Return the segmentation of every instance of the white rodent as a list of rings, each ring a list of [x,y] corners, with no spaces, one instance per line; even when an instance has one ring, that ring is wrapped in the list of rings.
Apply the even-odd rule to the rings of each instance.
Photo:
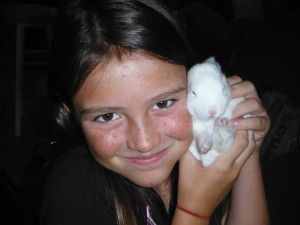
[[[195,158],[202,161],[203,166],[206,167],[212,164],[219,155],[226,152],[230,149],[235,131],[235,127],[232,121],[232,112],[237,104],[245,100],[245,98],[240,98],[232,99],[231,94],[230,87],[226,80],[226,77],[221,70],[222,69],[213,56],[201,63],[195,64],[188,72],[188,83],[187,108],[191,116],[193,124],[193,134],[194,138],[189,149]]]

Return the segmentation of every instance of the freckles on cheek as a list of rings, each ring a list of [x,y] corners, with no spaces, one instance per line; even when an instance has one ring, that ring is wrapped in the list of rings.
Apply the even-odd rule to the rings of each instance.
[[[163,122],[162,122],[168,130],[169,135],[171,135],[179,139],[191,138],[192,136],[192,124],[190,116],[187,111],[183,110],[172,114],[173,115],[169,115],[167,119]]]
[[[118,133],[120,132],[112,131],[100,131],[96,129],[95,130],[91,129],[89,130],[85,130],[85,135],[87,143],[93,155],[100,159],[106,159],[112,157],[119,150],[121,141],[119,138],[123,136]]]

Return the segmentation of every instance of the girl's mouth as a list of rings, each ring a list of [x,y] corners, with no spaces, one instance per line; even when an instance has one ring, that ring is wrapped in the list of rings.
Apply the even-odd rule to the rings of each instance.
[[[148,166],[153,165],[161,161],[168,152],[168,148],[165,149],[157,153],[153,154],[149,156],[135,157],[125,157],[126,160],[130,162],[139,166]]]

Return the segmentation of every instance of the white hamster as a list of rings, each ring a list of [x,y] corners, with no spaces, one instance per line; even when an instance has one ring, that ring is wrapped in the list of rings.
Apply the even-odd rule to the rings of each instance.
[[[203,166],[207,167],[212,164],[219,155],[226,152],[230,149],[232,142],[235,129],[232,120],[232,111],[237,104],[245,100],[245,98],[241,98],[231,99],[231,94],[230,87],[226,80],[226,76],[222,73],[220,65],[216,61],[214,57],[210,57],[202,63],[194,65],[188,72],[188,83],[187,108],[192,117],[193,125],[193,134],[194,138],[189,149],[195,158],[202,161]]]

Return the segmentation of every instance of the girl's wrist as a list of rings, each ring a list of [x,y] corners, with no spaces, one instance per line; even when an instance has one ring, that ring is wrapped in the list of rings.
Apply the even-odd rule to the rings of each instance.
[[[209,221],[211,218],[210,216],[205,216],[201,214],[195,213],[177,204],[176,207],[178,209],[184,212],[189,215],[197,218],[200,219]]]
[[[189,215],[189,216],[193,216],[199,219],[202,217],[204,218],[201,218],[205,220],[209,220],[215,208],[214,206],[213,206],[208,202],[207,201],[198,199],[199,200],[195,201],[188,199],[186,199],[182,201],[178,200],[178,202],[176,206],[176,210],[179,210]]]
[[[208,225],[210,221],[210,220],[199,218],[199,214],[197,214],[198,216],[191,215],[191,214],[186,212],[182,210],[177,207],[175,211],[175,213],[172,221],[172,225]]]

